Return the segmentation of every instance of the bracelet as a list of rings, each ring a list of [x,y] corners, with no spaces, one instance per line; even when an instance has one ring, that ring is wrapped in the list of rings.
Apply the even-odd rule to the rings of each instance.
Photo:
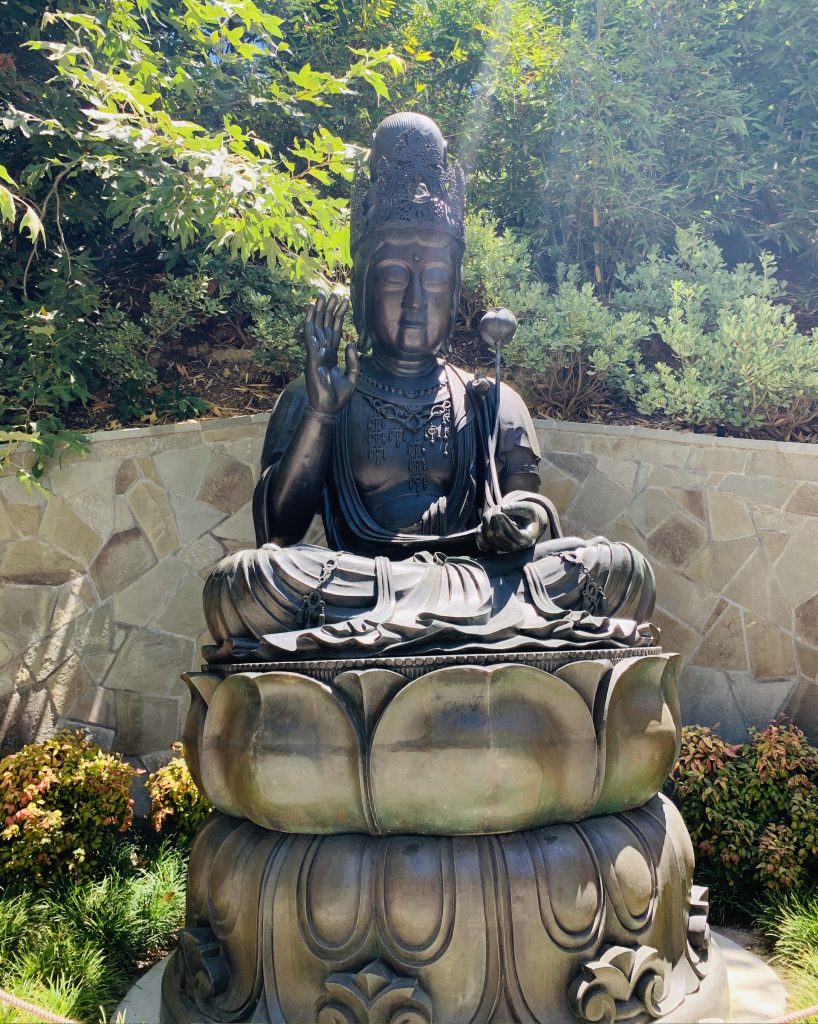
[[[307,403],[304,410],[304,414],[307,415],[321,423],[331,425],[335,423],[338,418],[338,414],[329,413],[316,409]]]

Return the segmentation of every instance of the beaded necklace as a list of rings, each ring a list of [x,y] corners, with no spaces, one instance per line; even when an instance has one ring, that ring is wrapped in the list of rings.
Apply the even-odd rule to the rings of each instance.
[[[428,486],[426,455],[427,449],[440,443],[443,457],[451,458],[451,396],[446,378],[432,386],[420,389],[397,389],[375,380],[362,367],[361,374],[373,390],[400,397],[401,403],[372,393],[366,386],[357,390],[372,410],[367,423],[368,459],[377,466],[386,458],[385,447],[388,439],[398,450],[407,438],[407,469],[410,488],[420,492]],[[436,400],[428,401],[430,395],[436,395]]]

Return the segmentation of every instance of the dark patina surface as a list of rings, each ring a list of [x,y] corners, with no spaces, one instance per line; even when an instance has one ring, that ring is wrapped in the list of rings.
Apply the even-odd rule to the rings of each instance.
[[[684,1020],[721,1019],[728,1009],[723,964],[708,932],[706,891],[692,884],[693,852],[681,817],[658,792],[678,753],[680,721],[676,682],[680,657],[662,652],[649,619],[654,600],[653,575],[643,556],[625,544],[563,536],[556,510],[538,491],[540,447],[521,397],[500,382],[500,344],[515,328],[512,314],[494,310],[484,328],[499,350],[494,381],[454,370],[442,358],[455,318],[464,241],[464,179],[436,125],[418,114],[396,114],[375,133],[369,164],[356,180],[352,204],[353,314],[359,338],[337,365],[347,299],[339,294],[315,300],[306,316],[306,374],[283,393],[271,417],[254,504],[256,547],[230,555],[214,568],[205,588],[205,614],[214,642],[203,671],[185,677],[193,695],[184,739],[191,773],[218,809],[196,838],[190,864],[187,923],[163,980],[164,1020],[394,1024]],[[302,543],[316,512],[321,514],[329,547]]]

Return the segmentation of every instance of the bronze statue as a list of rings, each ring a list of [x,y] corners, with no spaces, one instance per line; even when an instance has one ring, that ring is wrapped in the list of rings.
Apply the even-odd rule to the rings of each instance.
[[[659,791],[677,756],[681,724],[676,681],[680,659],[652,645],[653,576],[645,560],[628,545],[562,536],[554,506],[537,493],[539,452],[533,425],[520,397],[505,385],[461,372],[441,358],[455,322],[463,243],[464,182],[432,120],[399,113],[384,120],[375,134],[369,167],[352,194],[353,310],[359,345],[347,346],[345,370],[336,364],[347,300],[337,294],[314,301],[306,318],[306,376],[285,389],[271,417],[253,506],[258,547],[223,558],[206,583],[204,611],[215,641],[206,671],[186,675],[192,698],[184,738],[190,773],[217,809],[197,835],[190,859],[186,923],[163,977],[162,1021],[178,1024],[254,1021],[270,1024],[576,1024],[724,1019],[728,1008],[725,972],[707,925],[707,891],[693,884],[693,850],[680,814]],[[301,542],[320,507],[330,549]]]
[[[209,629],[217,643],[209,661],[329,656],[355,648],[381,652],[448,652],[649,646],[655,639],[646,621],[655,602],[652,572],[644,558],[626,544],[561,536],[556,510],[539,492],[539,448],[532,421],[519,395],[507,386],[462,372],[441,359],[455,324],[464,241],[464,186],[459,166],[448,164],[445,141],[435,123],[420,114],[396,114],[382,122],[374,139],[369,172],[355,190],[352,221],[354,319],[360,341],[346,346],[346,370],[338,367],[338,350],[348,301],[337,293],[313,301],[305,321],[306,372],[280,396],[269,423],[254,506],[258,549],[230,555],[216,567],[206,585],[205,606]],[[319,508],[332,551],[300,543]]]

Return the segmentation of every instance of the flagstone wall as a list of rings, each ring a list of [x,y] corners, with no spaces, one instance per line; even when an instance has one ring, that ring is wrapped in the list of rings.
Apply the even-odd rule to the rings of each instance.
[[[179,672],[200,667],[199,646],[207,641],[201,606],[203,580],[211,566],[227,552],[253,544],[251,502],[267,415],[95,433],[87,457],[70,456],[44,480],[54,496],[27,495],[14,478],[0,477],[0,754],[51,733],[58,725],[90,727],[96,741],[130,755],[146,755],[149,765],[179,737],[189,698]]]
[[[251,500],[267,416],[262,414],[231,419],[97,433],[86,458],[70,456],[45,479],[54,496],[28,495],[12,477],[0,477],[0,754],[50,734],[59,725],[87,727],[98,742],[153,766],[179,736],[188,698],[179,674],[200,664],[199,646],[206,641],[200,594],[207,571],[224,553],[253,544]],[[809,446],[735,440],[643,429],[539,421],[543,489],[558,505],[566,532],[630,541],[648,554],[656,572],[659,601],[655,619],[663,631],[663,643],[688,657],[680,688],[685,721],[716,725],[730,738],[741,739],[748,725],[763,724],[783,709],[818,740],[818,451]]]
[[[748,726],[763,726],[780,711],[790,716],[814,739],[818,736],[818,446],[746,440],[640,428],[539,421],[538,432],[543,452],[542,491],[552,497],[561,513],[564,532],[586,537],[597,534],[632,543],[649,557],[656,576],[658,605],[652,620],[661,628],[663,646],[686,656],[680,691],[684,722],[717,725],[723,735],[735,741],[743,739]]]

